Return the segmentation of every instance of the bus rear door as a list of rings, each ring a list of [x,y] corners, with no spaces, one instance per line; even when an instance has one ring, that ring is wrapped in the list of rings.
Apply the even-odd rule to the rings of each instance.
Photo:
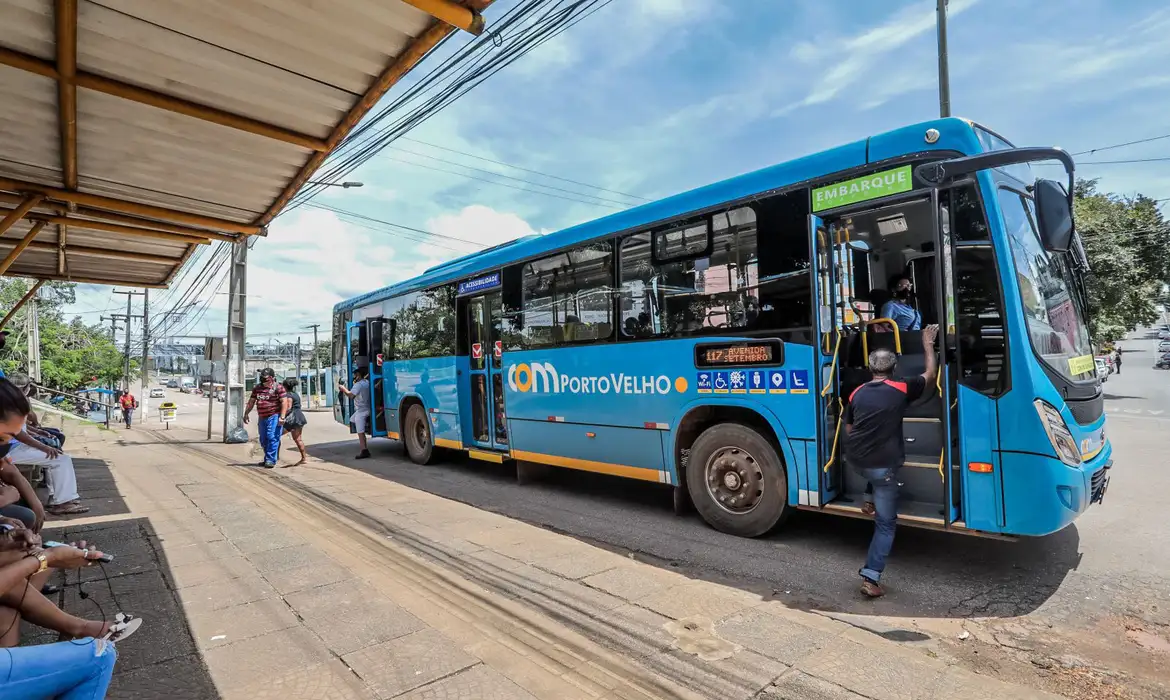
[[[461,402],[464,444],[506,452],[509,448],[503,386],[502,295],[497,291],[461,300],[459,306],[465,317],[462,326],[467,329],[468,371],[461,375],[461,394],[469,399]]]
[[[386,403],[385,370],[390,367],[385,363],[390,359],[383,356],[383,335],[386,329],[385,318],[377,317],[366,320],[366,337],[368,341],[369,375],[371,397],[371,436],[386,437],[388,433]]]
[[[348,386],[353,384],[356,370],[368,366],[368,350],[366,326],[364,322],[359,321],[346,323],[346,376],[343,383]],[[356,432],[349,422],[354,412],[353,402],[351,398],[346,397],[339,400],[343,420],[350,425],[350,432]]]

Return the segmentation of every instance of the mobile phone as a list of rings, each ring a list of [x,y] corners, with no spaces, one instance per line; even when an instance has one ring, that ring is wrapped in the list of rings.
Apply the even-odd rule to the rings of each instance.
[[[46,541],[42,542],[42,548],[68,547],[72,547],[72,545],[54,541]],[[113,561],[113,555],[104,552],[101,557],[93,560],[104,563],[109,563]]]

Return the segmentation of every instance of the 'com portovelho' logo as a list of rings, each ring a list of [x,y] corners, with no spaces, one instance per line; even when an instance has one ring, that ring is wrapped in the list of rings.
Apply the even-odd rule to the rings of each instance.
[[[511,365],[507,370],[507,380],[509,389],[516,392],[592,394],[668,394],[672,391],[685,392],[688,386],[687,380],[681,376],[672,381],[670,377],[663,375],[633,375],[622,373],[611,373],[606,375],[580,376],[559,373],[551,363],[535,362]]]

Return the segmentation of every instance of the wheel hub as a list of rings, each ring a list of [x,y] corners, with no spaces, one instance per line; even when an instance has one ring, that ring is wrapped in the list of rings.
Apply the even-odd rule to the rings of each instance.
[[[708,460],[705,468],[706,486],[713,501],[726,511],[739,515],[748,513],[758,505],[763,495],[763,469],[751,454],[738,447],[727,446],[717,449]]]

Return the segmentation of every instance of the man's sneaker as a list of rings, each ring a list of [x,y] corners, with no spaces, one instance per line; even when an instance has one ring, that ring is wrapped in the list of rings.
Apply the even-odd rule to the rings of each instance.
[[[270,469],[275,468],[276,464],[268,462],[265,462],[261,465],[265,468]]]
[[[864,578],[861,587],[861,592],[866,596],[872,599],[884,596],[884,591],[878,583],[865,579]]]
[[[362,450],[356,457],[356,459],[366,459],[372,456],[368,450]]]

